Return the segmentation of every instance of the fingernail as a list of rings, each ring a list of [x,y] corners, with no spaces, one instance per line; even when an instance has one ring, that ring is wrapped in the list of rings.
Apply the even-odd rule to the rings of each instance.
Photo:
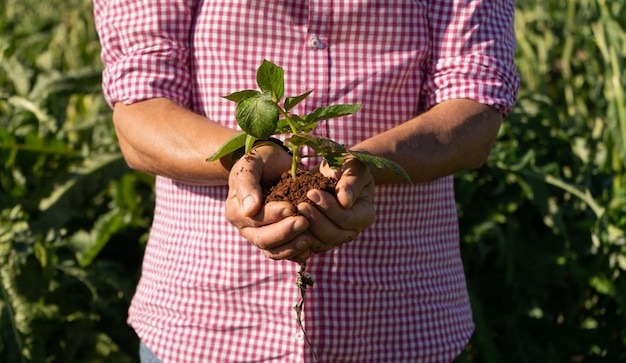
[[[303,249],[308,248],[309,244],[309,241],[303,240],[305,241],[300,241],[296,243],[296,247],[298,250],[302,250]]]
[[[308,199],[310,199],[313,203],[318,204],[320,203],[321,199],[318,193],[314,191],[310,191],[307,195]]]
[[[297,212],[301,215],[308,219],[311,217],[309,209],[310,207],[310,203],[306,202],[301,202],[297,207]]]
[[[284,208],[281,214],[281,216],[285,218],[288,217],[289,217],[295,214],[296,213],[292,210],[288,208]]]
[[[303,231],[306,229],[307,225],[306,221],[301,219],[302,218],[298,218],[294,223],[293,227],[295,231]]]

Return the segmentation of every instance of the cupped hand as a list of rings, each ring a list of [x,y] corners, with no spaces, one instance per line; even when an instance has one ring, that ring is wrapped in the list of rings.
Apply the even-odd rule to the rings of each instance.
[[[278,179],[282,172],[289,169],[291,162],[291,157],[280,147],[270,142],[265,143],[261,142],[255,146],[253,150],[239,159],[232,167],[229,177],[229,191],[225,205],[225,211],[226,219],[237,228],[242,236],[263,251],[268,258],[279,260],[286,259],[302,263],[311,255],[310,248],[311,240],[304,232],[308,229],[309,225],[307,218],[296,213],[296,208],[289,202],[272,202],[264,204],[261,183]]]
[[[298,211],[308,219],[309,226],[308,233],[311,245],[311,251],[315,253],[322,253],[342,244],[351,241],[357,237],[359,233],[373,224],[375,220],[375,209],[373,204],[375,191],[375,183],[367,165],[353,158],[348,158],[340,169],[333,170],[324,161],[320,166],[319,171],[326,176],[337,179],[336,192],[336,197],[329,193],[318,190],[310,190],[306,196],[315,204],[301,203],[298,207]]]

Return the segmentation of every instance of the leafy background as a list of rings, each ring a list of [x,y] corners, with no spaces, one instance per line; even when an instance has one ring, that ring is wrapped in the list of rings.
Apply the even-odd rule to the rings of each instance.
[[[518,0],[516,23],[518,42],[517,62],[523,80],[519,101],[501,131],[499,141],[485,167],[459,174],[456,179],[462,231],[462,247],[477,328],[474,336],[457,362],[626,362],[626,172],[626,74],[623,69],[626,52],[626,1],[588,0]],[[126,310],[136,283],[154,202],[151,176],[129,170],[120,155],[110,121],[112,115],[101,94],[99,49],[90,0],[0,0],[0,295],[0,362],[137,362],[137,336],[125,325]]]

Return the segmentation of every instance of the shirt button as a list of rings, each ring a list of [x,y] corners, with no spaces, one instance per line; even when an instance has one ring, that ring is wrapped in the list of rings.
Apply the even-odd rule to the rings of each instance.
[[[312,37],[310,40],[310,47],[314,49],[317,49],[321,47],[321,43],[319,39],[316,37]]]
[[[296,341],[301,342],[304,340],[304,336],[302,332],[299,332],[295,334],[295,337]]]

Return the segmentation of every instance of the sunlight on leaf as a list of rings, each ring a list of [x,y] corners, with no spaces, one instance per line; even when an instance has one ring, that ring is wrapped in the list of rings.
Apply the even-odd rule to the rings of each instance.
[[[385,158],[370,153],[359,151],[349,151],[349,153],[362,162],[368,164],[373,165],[380,169],[387,168],[391,170],[395,173],[403,177],[406,181],[410,183],[412,182],[410,177],[403,168],[394,162]]]
[[[284,70],[280,67],[266,60],[264,60],[257,71],[256,80],[259,87],[264,93],[270,93],[272,101],[276,103],[280,101],[284,94]]]
[[[260,95],[260,92],[255,90],[244,90],[242,91],[234,92],[229,95],[222,97],[224,98],[231,101],[238,103],[248,98],[253,97]]]
[[[264,95],[260,95],[244,99],[237,106],[235,116],[240,127],[247,133],[259,139],[267,139],[275,133],[277,127],[279,116],[279,111],[274,103]]]
[[[306,98],[312,93],[312,90],[309,91],[301,95],[294,97],[290,97],[286,98],[284,105],[285,111],[289,111]]]
[[[247,135],[244,131],[240,133],[235,135],[230,138],[219,148],[217,152],[210,156],[207,161],[211,162],[220,159],[225,156],[232,153],[237,150],[243,147],[245,143]]]
[[[310,114],[307,117],[307,122],[313,122],[325,120],[333,118],[341,117],[353,114],[357,112],[361,108],[361,104],[338,104],[340,105],[335,105],[320,107],[316,109]]]

